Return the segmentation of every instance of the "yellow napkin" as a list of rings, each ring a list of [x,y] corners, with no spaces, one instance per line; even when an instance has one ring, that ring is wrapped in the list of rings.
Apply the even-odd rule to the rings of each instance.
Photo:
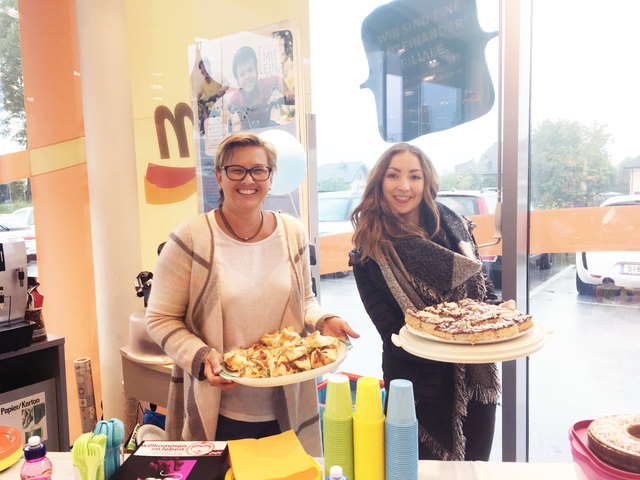
[[[235,480],[316,480],[322,477],[317,463],[305,451],[292,429],[280,434],[260,439],[245,439],[228,441],[230,460]]]

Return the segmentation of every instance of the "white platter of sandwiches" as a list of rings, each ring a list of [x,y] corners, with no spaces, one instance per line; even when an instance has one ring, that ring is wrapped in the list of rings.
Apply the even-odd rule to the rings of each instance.
[[[452,363],[490,363],[514,360],[534,353],[542,348],[549,332],[542,324],[533,321],[531,316],[515,309],[515,303],[511,301],[501,305],[492,305],[468,299],[457,302],[447,302],[431,306],[421,310],[406,310],[405,315],[405,325],[397,335],[392,335],[392,340],[395,345],[416,356],[433,360]]]
[[[317,331],[303,338],[289,326],[281,330],[262,335],[259,342],[247,348],[238,348],[223,354],[224,363],[221,376],[243,385],[255,387],[267,387],[287,385],[313,379],[336,369],[344,360],[351,344],[338,338],[320,335]]]

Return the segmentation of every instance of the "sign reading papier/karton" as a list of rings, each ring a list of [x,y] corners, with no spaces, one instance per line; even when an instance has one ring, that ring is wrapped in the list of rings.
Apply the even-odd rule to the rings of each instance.
[[[48,441],[51,428],[57,428],[57,424],[51,425],[56,416],[55,389],[55,379],[48,380],[0,394],[0,425],[12,427],[22,433],[23,443],[27,443],[29,436],[39,435],[44,442]],[[54,430],[52,439],[57,438],[57,434]]]

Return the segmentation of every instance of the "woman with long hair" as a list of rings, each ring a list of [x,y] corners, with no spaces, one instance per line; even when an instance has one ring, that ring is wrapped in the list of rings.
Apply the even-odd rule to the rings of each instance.
[[[404,312],[408,309],[421,309],[431,305],[468,298],[494,303],[498,302],[491,283],[484,273],[476,244],[471,232],[473,224],[435,200],[439,185],[437,172],[427,155],[416,146],[401,142],[385,151],[371,170],[361,202],[352,214],[354,250],[350,254],[356,282],[363,303],[383,342],[382,365],[386,389],[394,378],[408,379],[413,383],[419,429],[419,455],[421,459],[462,460],[488,460],[494,432],[495,412],[500,393],[499,378],[495,364],[468,365],[437,362],[414,356],[395,346],[390,338],[404,326]]]

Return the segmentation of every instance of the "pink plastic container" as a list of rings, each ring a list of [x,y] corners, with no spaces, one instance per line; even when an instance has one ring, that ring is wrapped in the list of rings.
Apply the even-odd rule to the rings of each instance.
[[[587,429],[592,420],[584,420],[578,422],[573,425],[569,432],[569,436],[571,443],[571,449],[576,468],[576,472],[579,479],[584,480],[640,480],[640,474],[624,471],[616,468],[600,460],[595,454],[591,452],[588,446],[588,434]]]

